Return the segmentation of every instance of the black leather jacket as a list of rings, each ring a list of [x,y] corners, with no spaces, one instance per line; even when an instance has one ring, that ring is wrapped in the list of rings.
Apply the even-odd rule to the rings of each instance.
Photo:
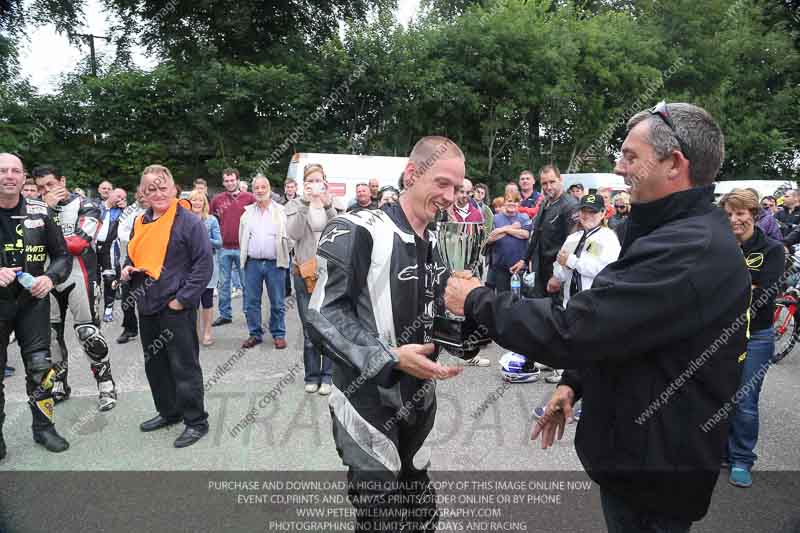
[[[22,270],[36,277],[43,275],[50,277],[55,286],[66,280],[71,272],[72,261],[67,251],[61,228],[53,220],[49,215],[48,207],[44,202],[33,199],[26,199],[21,196],[13,217],[19,221],[19,230],[24,248]],[[17,283],[13,283],[7,287],[0,289],[0,299],[3,303],[0,307],[4,309],[10,303],[16,304],[17,299],[25,290]],[[5,266],[5,254],[0,254],[0,266]],[[4,311],[0,310],[3,319],[7,318]],[[13,245],[17,243],[2,243]],[[46,265],[49,258],[49,265]]]
[[[633,205],[618,261],[610,264],[597,275],[591,288],[572,297],[566,308],[544,298],[513,301],[509,292],[494,296],[488,288],[473,289],[465,301],[465,315],[488,327],[490,336],[505,348],[526,354],[555,368],[566,368],[561,383],[570,386],[585,401],[575,440],[576,451],[588,473],[603,488],[622,497],[634,508],[695,520],[706,514],[720,470],[719,466],[728,435],[728,422],[718,412],[733,399],[740,381],[740,357],[745,353],[751,280],[725,214],[713,204],[713,186],[682,191],[657,201]]]
[[[561,247],[569,234],[574,230],[576,222],[573,217],[577,209],[577,202],[570,194],[562,193],[560,197],[551,203],[545,199],[534,221],[526,254],[526,261],[532,261],[532,270],[540,276],[544,284],[552,276],[553,264]]]
[[[382,210],[360,210],[336,217],[328,223],[320,238],[318,250],[318,283],[309,305],[308,326],[312,339],[325,355],[334,361],[333,383],[357,406],[378,405],[397,408],[413,398],[416,407],[423,408],[433,400],[434,386],[422,387],[426,382],[394,369],[397,359],[391,348],[407,344],[431,342],[434,307],[442,305],[442,297],[448,274],[438,251],[435,232],[429,230],[426,242],[416,237],[399,204],[386,204]]]

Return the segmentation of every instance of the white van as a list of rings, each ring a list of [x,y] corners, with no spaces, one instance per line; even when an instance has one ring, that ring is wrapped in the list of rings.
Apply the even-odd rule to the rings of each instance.
[[[628,191],[629,187],[625,183],[623,177],[612,173],[575,173],[571,174],[562,174],[562,178],[564,184],[563,188],[566,193],[571,185],[578,183],[582,184],[586,193],[593,192],[601,188],[610,188],[613,193],[624,191]]]
[[[355,191],[357,183],[367,183],[372,178],[377,178],[381,187],[390,185],[397,188],[400,177],[408,161],[408,157],[395,157],[337,154],[309,153],[297,153],[292,157],[287,173],[287,179],[294,179],[298,184],[298,194],[303,195],[303,169],[310,164],[321,164],[327,177],[328,190],[335,199],[337,207],[349,205],[355,198]]]
[[[781,189],[797,189],[797,185],[795,181],[773,180],[735,180],[733,181],[720,181],[715,184],[715,198],[719,199],[722,195],[726,194],[736,188],[751,188],[756,190],[761,198],[768,195],[775,195],[776,190]]]

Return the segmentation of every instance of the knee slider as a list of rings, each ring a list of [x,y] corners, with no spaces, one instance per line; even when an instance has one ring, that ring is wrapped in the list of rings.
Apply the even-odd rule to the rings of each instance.
[[[52,365],[51,357],[49,351],[45,350],[37,350],[37,351],[27,354],[26,355],[29,360],[28,367],[29,372],[36,377],[36,381],[38,382],[47,370],[51,369]]]
[[[99,328],[93,324],[82,324],[75,327],[76,333],[84,351],[91,360],[98,362],[104,361],[108,354],[108,345]]]

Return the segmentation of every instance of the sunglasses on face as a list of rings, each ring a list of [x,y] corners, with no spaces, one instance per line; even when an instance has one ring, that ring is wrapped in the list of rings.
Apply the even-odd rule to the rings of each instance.
[[[674,124],[670,117],[666,101],[664,99],[650,110],[650,114],[659,116],[664,123],[669,127],[678,143],[685,158],[689,160],[688,154],[683,141],[676,131]]]

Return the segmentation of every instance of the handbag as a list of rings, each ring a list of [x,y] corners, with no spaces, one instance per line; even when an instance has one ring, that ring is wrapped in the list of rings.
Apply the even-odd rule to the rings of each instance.
[[[294,265],[295,272],[303,279],[307,293],[312,295],[318,279],[317,268],[317,264],[316,255],[310,259],[299,265]]]

